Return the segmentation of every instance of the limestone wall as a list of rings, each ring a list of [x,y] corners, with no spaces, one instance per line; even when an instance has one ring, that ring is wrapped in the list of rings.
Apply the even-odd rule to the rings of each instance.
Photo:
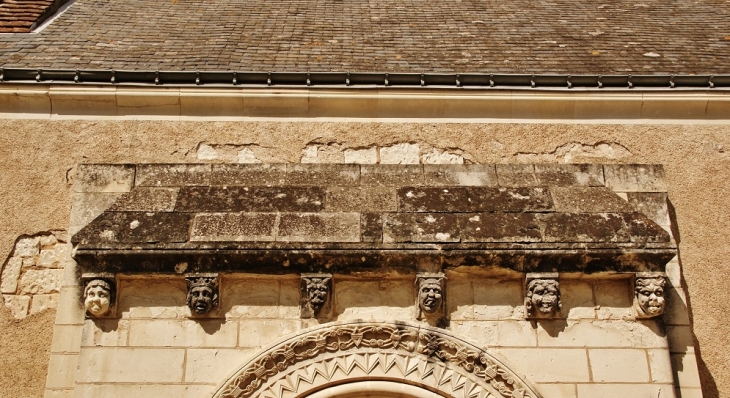
[[[6,207],[0,228],[0,252],[12,259],[18,237],[31,237],[43,231],[68,229],[76,165],[81,162],[181,162],[264,161],[269,162],[344,161],[346,156],[383,157],[383,148],[417,148],[419,161],[425,161],[433,150],[448,162],[503,163],[548,162],[653,163],[664,164],[670,201],[670,216],[676,220],[682,270],[689,299],[685,299],[694,327],[680,314],[666,329],[678,332],[671,348],[678,376],[687,388],[682,397],[700,396],[695,374],[685,374],[696,360],[695,354],[701,354],[699,362],[705,396],[714,397],[730,393],[730,374],[724,336],[730,331],[723,321],[723,301],[716,298],[725,290],[722,276],[728,271],[725,262],[730,250],[724,242],[730,224],[725,210],[730,203],[727,181],[730,159],[725,151],[730,143],[728,126],[717,125],[446,124],[442,123],[286,122],[209,122],[56,120],[1,120],[0,146],[6,152],[0,159],[2,186],[0,199]],[[597,306],[603,283],[619,286],[627,281],[574,281],[566,282],[566,288],[590,293],[591,300],[571,308],[594,308],[595,319],[582,319],[574,309],[575,319],[565,320],[565,328],[554,338],[547,329],[524,330],[523,321],[482,318],[459,319],[461,309],[453,309],[450,328],[466,328],[458,333],[500,341],[500,328],[517,328],[520,333],[501,333],[508,336],[524,336],[523,346],[497,348],[516,367],[523,366],[536,383],[545,383],[526,358],[521,361],[519,350],[533,344],[550,357],[550,344],[577,345],[565,349],[584,353],[586,362],[606,363],[603,355],[619,354],[623,363],[646,364],[626,377],[637,375],[636,384],[664,381],[660,363],[652,368],[653,353],[666,352],[666,347],[648,340],[634,347],[618,336],[626,335],[650,337],[658,335],[643,323],[632,323],[637,329],[626,331],[621,320],[604,320]],[[127,345],[134,334],[138,352],[155,353],[157,349],[134,328],[147,322],[169,322],[161,327],[173,329],[171,335],[197,343],[221,334],[210,348],[201,349],[168,347],[163,362],[181,359],[195,370],[195,355],[214,355],[214,349],[224,354],[241,343],[242,318],[231,317],[231,326],[222,321],[217,332],[207,334],[201,325],[180,318],[151,320],[149,314],[132,317],[132,309],[137,307],[165,315],[179,305],[179,292],[172,292],[162,306],[119,304],[119,309],[129,306],[129,313],[102,333],[86,331],[81,341],[53,341],[55,354],[49,364],[64,364],[64,369],[75,369],[79,353],[109,350],[133,350]],[[571,342],[571,331],[583,328],[611,335],[617,350],[608,350],[583,342]],[[37,340],[38,352],[11,353],[15,356],[42,354],[52,341],[34,335],[35,325],[21,322],[9,326]],[[159,366],[178,389],[188,389],[177,383],[210,378],[202,371],[200,379],[186,370]],[[90,328],[79,319],[59,311],[56,328]],[[607,377],[591,366],[589,374],[578,374],[567,384],[590,389],[585,379]],[[103,347],[74,348],[89,343],[89,334],[123,340],[103,343]],[[22,368],[0,374],[0,385],[7,386],[23,374]],[[504,312],[517,311],[513,298],[505,298]],[[29,386],[23,396],[42,396],[42,392]],[[548,382],[543,387],[564,394],[563,387]],[[93,381],[94,370],[79,370],[79,374]],[[49,376],[75,380],[77,375],[53,373]],[[112,368],[105,368],[104,374],[123,380]],[[613,298],[616,308],[625,308],[625,299]],[[252,338],[259,346],[268,329]],[[210,368],[217,376],[232,370]],[[282,332],[290,326],[267,325]],[[458,283],[459,276],[451,275],[449,283]],[[395,306],[391,310],[407,312],[405,307]],[[476,305],[465,314],[478,313]],[[477,327],[480,334],[467,331]],[[207,380],[200,388],[209,388]]]

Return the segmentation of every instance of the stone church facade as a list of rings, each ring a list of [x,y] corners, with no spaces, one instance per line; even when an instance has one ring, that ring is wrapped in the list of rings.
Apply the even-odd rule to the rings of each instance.
[[[99,0],[79,0],[24,7],[0,1],[0,31],[0,69],[0,202],[6,207],[0,223],[0,327],[0,396],[94,397],[428,397],[529,398],[641,397],[712,398],[730,394],[724,306],[729,164],[730,73],[720,60],[730,56],[730,14],[719,1],[680,7],[686,23],[678,24],[665,13],[666,4],[582,4],[580,16],[564,3],[532,2],[529,7],[483,2],[444,4],[289,0],[281,3],[189,0],[164,3],[136,0],[110,5]]]

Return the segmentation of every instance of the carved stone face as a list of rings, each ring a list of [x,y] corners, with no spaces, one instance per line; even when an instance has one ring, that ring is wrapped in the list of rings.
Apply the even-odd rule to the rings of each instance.
[[[110,308],[112,304],[111,293],[111,287],[108,282],[101,280],[92,280],[87,285],[84,292],[84,305],[87,312],[94,317],[99,317],[107,315],[110,311]]]
[[[323,307],[329,296],[329,286],[330,278],[322,278],[312,277],[306,279],[307,297],[312,308],[315,313],[319,311]]]
[[[665,305],[664,288],[665,283],[664,278],[644,278],[636,280],[635,295],[636,299],[636,303],[638,306],[637,311],[640,316],[651,317],[658,316],[664,312]]]
[[[526,303],[527,312],[530,317],[546,318],[553,317],[561,308],[559,284],[556,280],[546,279],[538,279],[531,281],[528,285]]]
[[[211,286],[193,286],[188,293],[188,305],[193,312],[198,315],[202,315],[207,313],[213,309],[217,300],[217,295]]]
[[[419,289],[419,302],[422,310],[428,314],[436,312],[440,309],[443,299],[442,298],[442,290],[440,282],[438,279],[433,278],[431,279],[426,279],[421,282]]]

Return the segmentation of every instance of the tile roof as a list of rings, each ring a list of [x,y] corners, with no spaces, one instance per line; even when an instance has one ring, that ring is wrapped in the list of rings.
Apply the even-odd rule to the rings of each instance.
[[[0,0],[0,33],[28,33],[38,25],[53,14],[67,0]]]
[[[117,2],[98,0],[78,0],[43,32],[29,35],[0,35],[0,65],[5,67],[151,70],[332,71],[533,73],[678,73],[729,73],[730,64],[730,0],[713,0],[669,2],[658,0],[611,1],[577,0],[516,0],[512,1],[482,0],[441,1],[405,0],[392,1],[312,0],[128,0]]]

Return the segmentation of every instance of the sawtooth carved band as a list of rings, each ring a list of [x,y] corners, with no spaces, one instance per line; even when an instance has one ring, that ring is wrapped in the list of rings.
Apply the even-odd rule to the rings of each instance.
[[[395,381],[425,388],[444,397],[465,396],[480,398],[540,398],[539,394],[525,381],[487,352],[438,329],[419,324],[374,322],[351,322],[330,324],[307,330],[272,346],[247,363],[217,389],[214,398],[278,398],[284,396],[305,397],[314,392],[357,379]]]

